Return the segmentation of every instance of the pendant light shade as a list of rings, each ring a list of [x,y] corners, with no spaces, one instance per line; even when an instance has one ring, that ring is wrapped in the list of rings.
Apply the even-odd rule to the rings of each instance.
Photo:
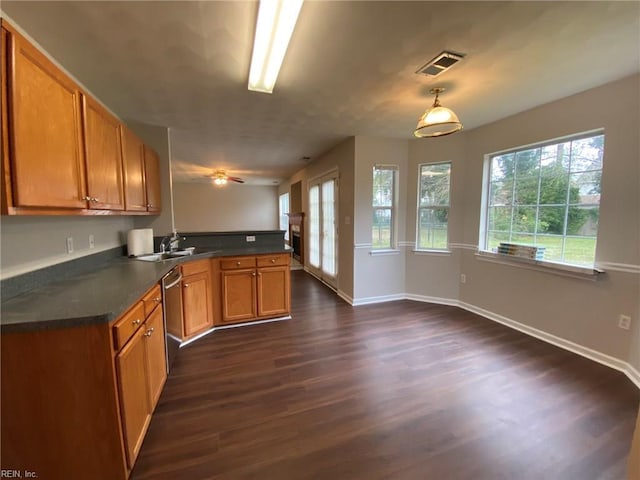
[[[420,117],[416,128],[413,135],[420,138],[442,136],[454,133],[462,129],[463,126],[458,117],[453,111],[440,105],[439,99],[439,95],[445,88],[432,88],[429,93],[435,94],[434,102],[432,107],[426,110],[424,114]]]

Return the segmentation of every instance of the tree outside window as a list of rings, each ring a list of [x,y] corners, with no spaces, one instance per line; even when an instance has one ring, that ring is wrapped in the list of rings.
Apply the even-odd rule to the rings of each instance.
[[[395,193],[396,185],[397,167],[393,166],[375,166],[373,169],[373,198],[372,205],[373,209],[372,228],[372,249],[392,249],[395,245],[395,211]]]
[[[593,265],[595,260],[604,145],[604,134],[572,138],[558,143],[530,147],[490,156],[490,171],[485,246],[486,250],[493,250],[503,241],[545,247],[544,260],[580,265]]]
[[[451,162],[419,165],[418,205],[417,234],[416,249],[433,250],[448,249],[448,219],[450,203]]]

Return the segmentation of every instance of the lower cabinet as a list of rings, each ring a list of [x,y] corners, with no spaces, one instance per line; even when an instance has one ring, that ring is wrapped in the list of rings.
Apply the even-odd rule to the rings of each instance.
[[[2,468],[28,469],[41,479],[127,480],[133,466],[167,375],[166,367],[164,326],[160,288],[157,284],[124,314],[115,321],[23,332],[2,333],[0,353],[1,436]]]
[[[182,281],[183,297],[183,339],[191,337],[208,329],[213,326],[212,305],[210,264],[209,258],[188,263],[181,266],[183,275]]]
[[[290,256],[286,254],[237,257],[220,260],[220,265],[222,282],[221,291],[222,300],[221,304],[222,312],[221,319],[222,323],[233,323],[258,319],[272,318],[290,314]]]
[[[164,323],[161,305],[157,305],[142,324],[139,320],[140,312],[144,312],[144,304],[141,300],[117,321],[114,330],[122,332],[122,326],[136,325],[141,324],[128,340],[122,349],[117,353],[115,361],[123,432],[128,467],[133,468],[151,418],[167,376]]]

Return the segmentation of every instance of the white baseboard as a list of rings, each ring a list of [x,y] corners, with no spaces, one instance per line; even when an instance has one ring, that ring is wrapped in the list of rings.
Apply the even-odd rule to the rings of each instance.
[[[394,301],[407,299],[404,294],[394,294],[390,295],[371,297],[367,297],[356,299],[351,299],[350,303],[354,306],[373,304]]]
[[[451,299],[442,297],[434,297],[421,295],[411,294],[406,294],[404,297],[405,299],[427,303],[439,304],[443,305],[454,306],[459,306],[459,301]]]
[[[479,315],[483,317],[509,327],[536,338],[614,369],[623,372],[640,390],[640,372],[629,363],[614,357],[578,344],[571,341],[513,320],[501,315],[467,303],[454,299],[411,294],[400,294],[354,299],[350,297],[341,295],[337,293],[345,300],[355,306],[372,304],[406,299],[421,302],[455,306]]]
[[[190,339],[183,342],[179,345],[179,348],[182,348],[197,340],[218,330],[231,329],[229,328],[246,327],[261,324],[280,321],[293,319],[290,315],[285,316],[257,321],[253,321],[247,322],[228,325],[216,326],[210,329],[205,331]],[[175,339],[179,340],[176,336],[170,335]]]

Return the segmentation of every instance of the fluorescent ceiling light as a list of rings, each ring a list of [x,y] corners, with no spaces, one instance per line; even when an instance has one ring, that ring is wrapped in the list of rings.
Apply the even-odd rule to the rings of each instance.
[[[272,93],[292,34],[302,5],[302,0],[260,0],[252,58],[250,69],[248,86],[249,90],[267,93]]]

